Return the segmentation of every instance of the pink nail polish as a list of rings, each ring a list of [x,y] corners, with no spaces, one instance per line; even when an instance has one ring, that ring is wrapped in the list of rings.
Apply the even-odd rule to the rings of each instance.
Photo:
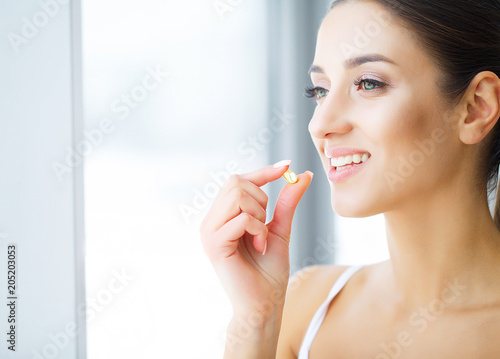
[[[290,160],[283,160],[273,165],[274,168],[276,169],[284,167],[290,165],[292,161]]]
[[[265,255],[267,248],[267,240],[266,240],[263,252],[262,251],[262,255]]]

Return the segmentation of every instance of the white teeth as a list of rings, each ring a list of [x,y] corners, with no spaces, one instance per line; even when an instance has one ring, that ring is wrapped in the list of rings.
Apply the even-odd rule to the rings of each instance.
[[[349,166],[338,167],[337,166],[336,171],[341,171],[347,169],[351,167],[353,167],[353,165],[347,165]]]
[[[364,163],[369,158],[369,154],[367,153],[363,153],[365,154],[358,154],[343,156],[335,157],[331,158],[331,166],[334,167],[343,167],[347,168],[349,167],[344,167],[353,163],[358,164],[362,162]]]

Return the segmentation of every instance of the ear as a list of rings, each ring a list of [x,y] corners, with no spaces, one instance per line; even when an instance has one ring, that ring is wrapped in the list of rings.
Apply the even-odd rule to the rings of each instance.
[[[458,124],[459,135],[462,142],[466,144],[474,144],[478,143],[490,132],[497,122],[500,115],[500,78],[494,73],[487,70],[476,75],[468,87],[461,101],[460,106],[464,111]]]

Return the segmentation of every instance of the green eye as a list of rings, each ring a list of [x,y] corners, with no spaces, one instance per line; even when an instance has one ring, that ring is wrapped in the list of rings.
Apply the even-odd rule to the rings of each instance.
[[[372,91],[383,88],[388,85],[384,83],[373,79],[362,79],[358,81],[354,83],[358,88],[360,90],[368,91]]]
[[[319,99],[326,96],[327,94],[327,90],[323,88],[317,88],[315,91],[316,98]]]
[[[328,95],[328,90],[324,88],[320,87],[306,87],[305,92],[305,96],[309,98],[313,99],[316,101]]]
[[[364,81],[363,84],[363,88],[366,90],[371,91],[369,90],[374,90],[376,88],[376,84],[370,82]]]

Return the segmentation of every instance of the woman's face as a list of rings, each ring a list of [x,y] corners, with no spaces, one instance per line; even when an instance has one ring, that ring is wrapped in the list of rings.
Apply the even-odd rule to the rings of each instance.
[[[408,31],[391,20],[388,12],[379,5],[366,0],[339,4],[331,10],[322,23],[318,35],[316,51],[311,73],[314,94],[317,105],[309,129],[331,184],[332,206],[339,215],[350,217],[363,217],[385,212],[413,200],[419,201],[440,186],[449,185],[450,176],[458,165],[457,157],[461,148],[452,133],[450,123],[445,120],[449,111],[438,89],[438,72],[433,62]],[[355,163],[350,167],[341,166],[346,163]]]

